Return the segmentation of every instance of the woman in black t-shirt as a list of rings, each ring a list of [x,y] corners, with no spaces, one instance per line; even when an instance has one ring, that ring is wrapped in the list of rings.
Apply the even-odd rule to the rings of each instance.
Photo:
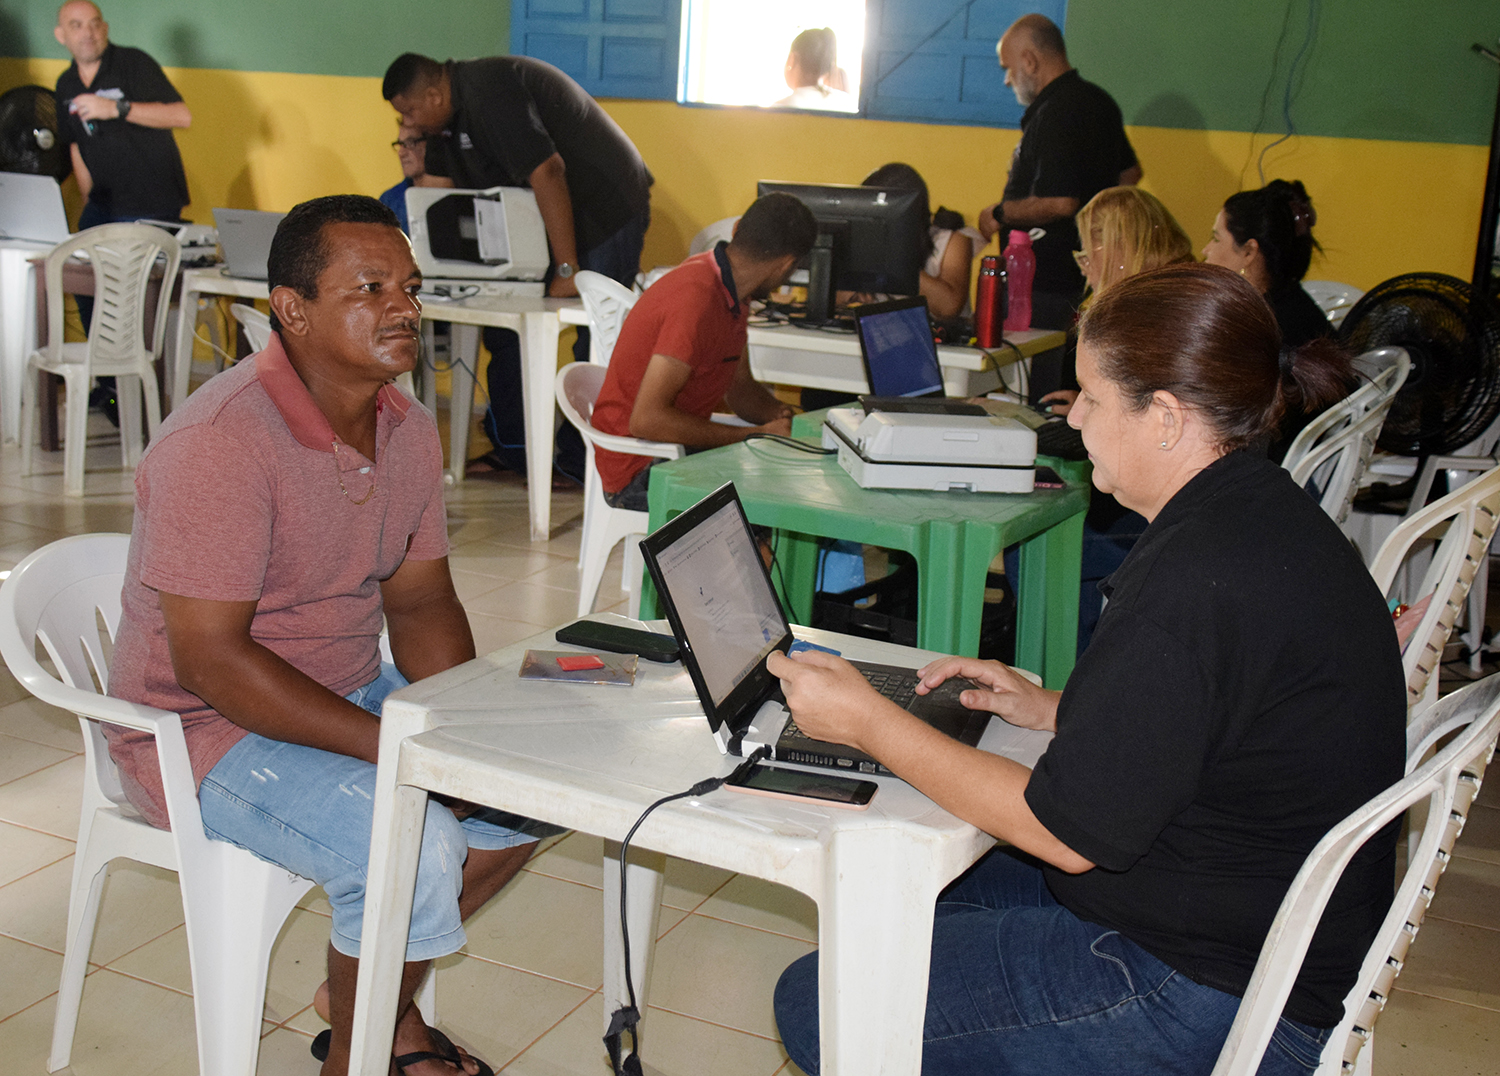
[[[1405,699],[1395,632],[1379,591],[1339,530],[1281,469],[1248,448],[1273,429],[1290,397],[1321,403],[1339,391],[1349,368],[1342,352],[1314,343],[1283,364],[1277,325],[1252,285],[1220,267],[1180,264],[1131,277],[1102,293],[1080,321],[1079,399],[1069,415],[1094,459],[1094,483],[1150,523],[1116,574],[1096,635],[1061,693],[1044,690],[1001,664],[969,658],[942,658],[921,670],[926,691],[955,675],[976,681],[963,703],[1056,735],[1034,770],[953,741],[876,695],[843,659],[815,651],[769,658],[798,726],[810,736],[858,746],[943,807],[1013,846],[990,853],[939,898],[933,922],[912,922],[933,937],[923,1044],[924,1073],[1207,1073],[1220,1051],[1274,914],[1305,856],[1329,828],[1403,775]],[[1353,861],[1331,902],[1259,1072],[1311,1073],[1393,890],[1394,830],[1373,839]],[[776,1016],[788,1053],[809,1075],[818,1072],[817,956],[794,962],[777,985]]]

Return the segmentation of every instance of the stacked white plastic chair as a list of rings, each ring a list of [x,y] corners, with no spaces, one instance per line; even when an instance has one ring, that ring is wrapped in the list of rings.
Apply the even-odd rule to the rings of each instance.
[[[1288,449],[1282,463],[1297,484],[1313,491],[1327,514],[1341,526],[1347,518],[1360,482],[1373,454],[1385,418],[1411,367],[1407,353],[1399,348],[1384,348],[1362,355],[1354,361],[1367,380],[1343,400],[1331,406],[1301,430]]]
[[[160,228],[135,224],[111,224],[89,229],[52,248],[44,261],[43,276],[48,308],[48,344],[30,355],[22,389],[22,463],[24,475],[33,474],[34,444],[40,434],[36,372],[44,371],[64,377],[66,392],[64,443],[64,494],[72,497],[83,495],[88,401],[94,377],[114,376],[118,392],[122,462],[129,469],[138,462],[142,450],[138,393],[144,394],[148,434],[154,435],[161,418],[155,363],[162,354],[170,299],[178,268],[180,248],[175,238]],[[63,266],[77,252],[84,252],[92,263],[95,279],[94,312],[86,343],[64,343]],[[159,255],[165,256],[165,269],[155,306],[154,327],[150,341],[145,340],[146,309],[151,273]]]
[[[1332,281],[1304,281],[1302,285],[1304,289],[1324,313],[1332,325],[1337,328],[1341,325],[1348,313],[1364,294],[1362,290],[1350,285]]]
[[[110,641],[118,628],[129,535],[91,534],[62,539],[25,557],[0,588],[0,653],[17,679],[40,700],[78,715],[86,751],[83,796],[73,874],[63,969],[56,1007],[49,1072],[68,1066],[105,876],[112,860],[126,858],[176,871],[181,891],[194,996],[200,1072],[217,1076],[253,1076],[257,1067],[269,954],[283,923],[313,883],[205,834],[179,715],[105,696],[109,675],[98,621],[101,617]],[[100,725],[105,722],[154,734],[172,830],[152,828],[126,801]],[[57,673],[44,669],[34,654],[40,641]]]
[[[242,327],[253,352],[264,350],[269,344],[272,330],[269,316],[252,306],[237,303],[230,306],[230,313]]]
[[[1426,820],[1395,897],[1344,1003],[1344,1018],[1330,1034],[1316,1076],[1371,1072],[1372,1032],[1420,927],[1491,758],[1500,728],[1500,675],[1493,675],[1418,711],[1407,727],[1407,777],[1334,826],[1312,851],[1282,901],[1212,1076],[1253,1076],[1271,1038],[1323,912],[1345,868],[1362,846],[1409,807],[1426,804]],[[1457,735],[1426,763],[1421,760],[1443,737]]]
[[[1492,467],[1481,476],[1407,517],[1387,538],[1369,566],[1380,591],[1413,607],[1425,598],[1429,602],[1405,648],[1403,658],[1409,705],[1423,699],[1436,699],[1438,669],[1446,643],[1483,568],[1500,513],[1500,467]],[[1401,578],[1401,570],[1416,552],[1429,559],[1417,582],[1415,571]]]

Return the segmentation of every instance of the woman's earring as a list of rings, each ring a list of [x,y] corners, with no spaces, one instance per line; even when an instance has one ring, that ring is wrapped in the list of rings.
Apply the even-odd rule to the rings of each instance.
[[[1161,448],[1165,450],[1168,448],[1168,444],[1165,440],[1161,442]]]

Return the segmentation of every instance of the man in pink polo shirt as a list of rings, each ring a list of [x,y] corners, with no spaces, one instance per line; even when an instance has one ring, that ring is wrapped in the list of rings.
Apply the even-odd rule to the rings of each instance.
[[[433,418],[391,383],[417,361],[420,275],[393,213],[372,198],[336,195],[295,206],[276,231],[268,263],[274,335],[270,347],[209,382],[163,424],[136,473],[136,509],[110,693],[181,713],[206,831],[322,884],[333,908],[327,998],[332,1028],[313,1043],[326,1076],[347,1072],[382,699],[389,691],[475,657],[473,638],[449,573],[439,440]],[[395,1041],[395,1064],[410,1076],[491,1071],[424,1024],[410,1000],[430,961],[464,945],[462,921],[495,894],[525,862],[539,831],[534,823],[497,812],[429,803]],[[109,738],[126,793],[152,824],[167,824],[154,746],[146,734],[115,728]],[[379,659],[382,619],[388,627],[394,666]]]
[[[817,223],[808,208],[791,195],[777,192],[758,199],[737,222],[732,240],[688,259],[649,288],[630,311],[620,331],[592,417],[593,425],[604,432],[702,448],[731,444],[756,433],[789,434],[791,410],[752,378],[746,346],[749,300],[763,298],[785,281],[816,239]],[[645,511],[650,458],[596,449],[595,458],[607,502],[615,507]],[[736,415],[756,426],[744,427],[713,423],[710,418],[720,401],[725,399]]]

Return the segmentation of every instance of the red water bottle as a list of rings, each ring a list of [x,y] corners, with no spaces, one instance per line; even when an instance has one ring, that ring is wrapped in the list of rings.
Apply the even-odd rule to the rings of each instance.
[[[1012,230],[1005,250],[1008,302],[1003,328],[1008,331],[1023,331],[1030,328],[1032,316],[1031,302],[1032,290],[1036,267],[1035,255],[1028,231]]]
[[[1007,297],[1006,271],[1000,266],[1000,259],[996,256],[982,256],[976,296],[975,315],[976,336],[979,347],[988,349],[999,347],[1003,342],[1002,327],[1006,317]]]

